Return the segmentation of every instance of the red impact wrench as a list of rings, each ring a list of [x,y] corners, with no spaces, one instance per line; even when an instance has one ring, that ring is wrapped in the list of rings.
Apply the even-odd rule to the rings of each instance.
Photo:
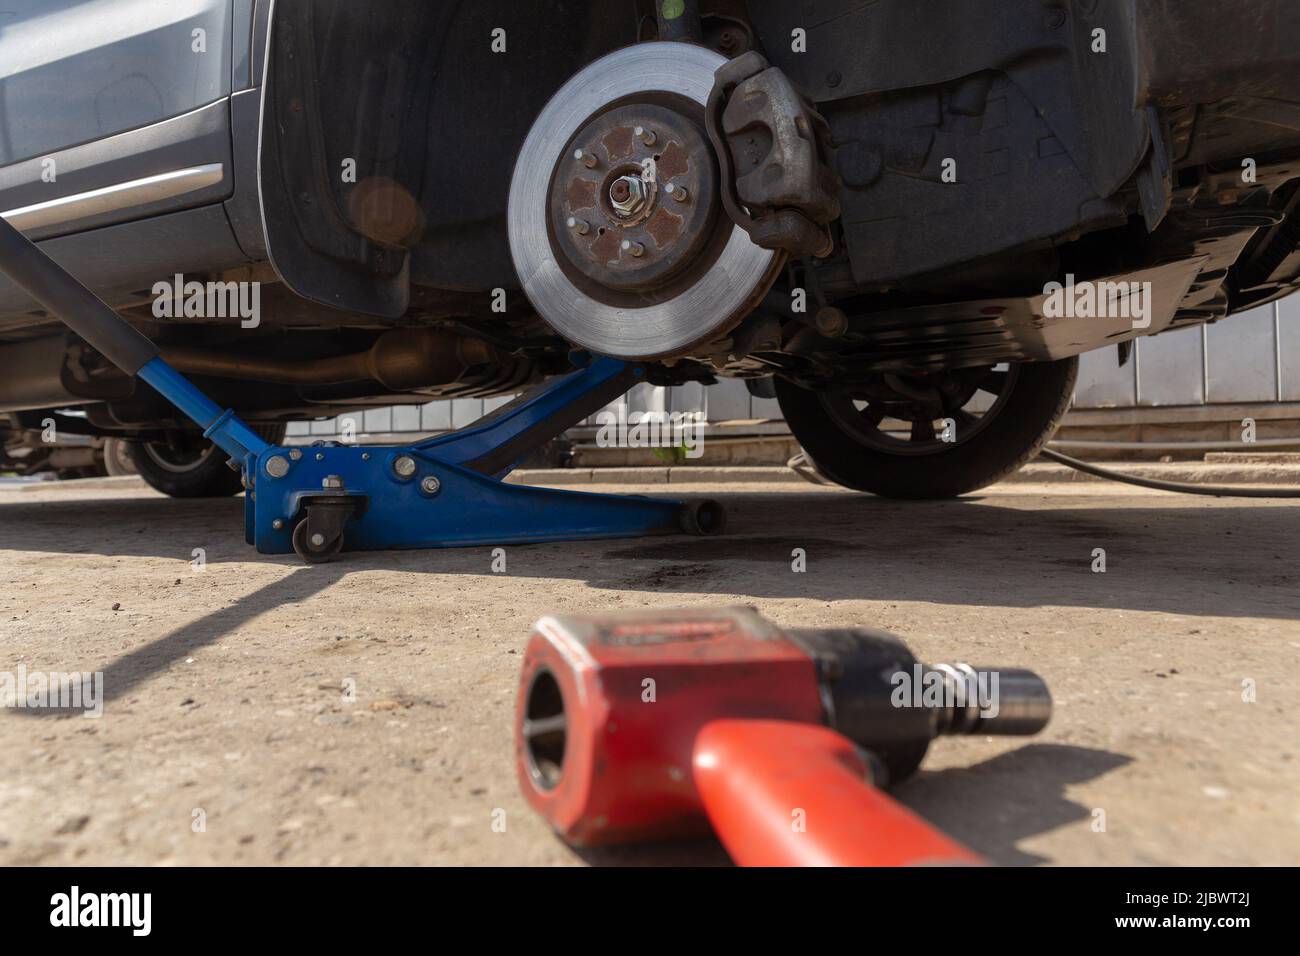
[[[1051,698],[1043,681],[1028,670],[919,664],[901,641],[885,633],[856,628],[780,630],[749,608],[620,613],[596,618],[548,617],[538,621],[525,653],[517,711],[516,747],[519,782],[531,805],[572,845],[585,846],[677,838],[713,830],[734,860],[742,866],[980,864],[979,857],[879,790],[916,771],[932,739],[942,734],[1031,735],[1050,719]]]

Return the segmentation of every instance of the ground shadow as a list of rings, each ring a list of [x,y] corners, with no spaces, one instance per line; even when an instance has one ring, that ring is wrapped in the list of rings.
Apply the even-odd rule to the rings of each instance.
[[[1092,811],[1066,798],[1065,787],[1090,780],[1130,763],[1132,758],[1107,751],[1057,744],[1030,744],[973,766],[921,772],[895,789],[894,795],[926,819],[996,864],[1023,865],[1047,862],[1044,858],[1025,853],[1016,848],[1019,841],[1090,817]]]
[[[1026,608],[1054,605],[1223,617],[1300,619],[1300,506],[1168,506],[1164,497],[1147,496],[1141,508],[1067,498],[1036,508],[995,496],[934,502],[898,502],[865,496],[796,491],[718,495],[729,510],[731,533],[714,539],[681,536],[509,546],[510,574],[572,580],[610,591],[651,591],[670,600],[695,594],[726,593],[756,598],[852,599],[929,602],[966,606]],[[297,565],[295,556],[259,556],[242,541],[242,501],[177,501],[160,498],[0,503],[0,544],[11,550],[133,556],[171,556],[188,561],[191,547],[204,546],[209,560],[254,560]],[[347,573],[373,570],[482,575],[490,548],[345,553],[340,562],[305,570],[330,582]],[[791,570],[795,548],[806,554],[806,573]],[[1097,549],[1105,551],[1106,573],[1094,573]]]
[[[709,538],[682,536],[510,546],[510,574],[582,581],[594,588],[655,593],[665,606],[695,595],[725,593],[753,598],[864,599],[1017,608],[1063,605],[1211,616],[1297,619],[1300,613],[1295,562],[1300,534],[1300,507],[1169,507],[1154,496],[1146,507],[1016,507],[992,497],[935,502],[897,502],[864,496],[797,491],[722,495],[735,533]],[[369,571],[482,575],[490,565],[486,547],[379,552],[350,552],[329,565],[303,566],[295,556],[258,556],[242,539],[242,499],[191,501],[149,498],[0,503],[0,542],[7,550],[189,559],[192,547],[204,546],[208,561],[257,560],[292,568],[294,572],[120,658],[104,673],[109,699],[127,693],[154,674],[265,612],[324,591],[347,574]],[[1106,550],[1107,573],[1092,573],[1097,547]],[[791,554],[798,548],[806,555],[807,571],[794,573]],[[61,716],[59,710],[32,710],[22,713]]]
[[[131,651],[104,667],[102,704],[128,695],[152,677],[204,647],[212,644],[263,614],[283,606],[302,602],[326,590],[346,573],[340,564],[296,568],[288,576],[240,597],[229,605],[182,626],[159,638]],[[82,708],[47,707],[14,709],[14,713],[24,716],[51,719],[83,715]]]

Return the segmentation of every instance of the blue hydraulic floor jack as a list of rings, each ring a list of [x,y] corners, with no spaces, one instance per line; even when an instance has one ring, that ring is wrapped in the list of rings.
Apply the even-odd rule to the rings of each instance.
[[[242,471],[245,493],[245,538],[263,554],[297,553],[311,563],[329,560],[343,550],[444,547],[623,537],[676,532],[710,534],[722,531],[726,512],[714,501],[681,502],[643,497],[582,493],[509,484],[503,480],[527,454],[623,394],[646,375],[643,366],[575,353],[577,371],[539,385],[467,429],[408,446],[319,445],[298,447],[273,446],[260,438],[231,410],[223,410],[161,358],[157,347],[0,217],[0,269],[118,368],[145,381],[203,429],[203,435],[226,452]]]

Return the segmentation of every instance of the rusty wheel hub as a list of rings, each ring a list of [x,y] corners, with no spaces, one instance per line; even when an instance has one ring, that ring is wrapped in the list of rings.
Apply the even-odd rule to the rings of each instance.
[[[511,183],[508,223],[511,256],[523,290],[539,315],[567,341],[598,354],[636,360],[681,356],[728,333],[759,303],[783,264],[784,254],[760,247],[722,210],[717,162],[705,129],[705,111],[724,57],[702,46],[676,42],[648,42],[617,50],[586,66],[556,93],[537,117],[519,153]]]
[[[590,290],[647,291],[663,286],[692,264],[710,240],[718,213],[717,190],[718,173],[705,135],[694,120],[673,109],[655,104],[634,104],[617,108],[595,118],[575,136],[573,149],[559,161],[552,189],[551,225],[557,251],[569,265],[588,280]]]

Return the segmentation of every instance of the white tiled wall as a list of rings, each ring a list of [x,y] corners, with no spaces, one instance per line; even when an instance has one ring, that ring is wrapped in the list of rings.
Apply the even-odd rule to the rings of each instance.
[[[1105,349],[1083,355],[1075,406],[1083,408],[1246,403],[1251,402],[1300,401],[1300,296],[1293,296],[1274,304],[1262,306],[1211,325],[1137,340],[1133,361],[1121,369],[1117,366],[1115,349]]]

